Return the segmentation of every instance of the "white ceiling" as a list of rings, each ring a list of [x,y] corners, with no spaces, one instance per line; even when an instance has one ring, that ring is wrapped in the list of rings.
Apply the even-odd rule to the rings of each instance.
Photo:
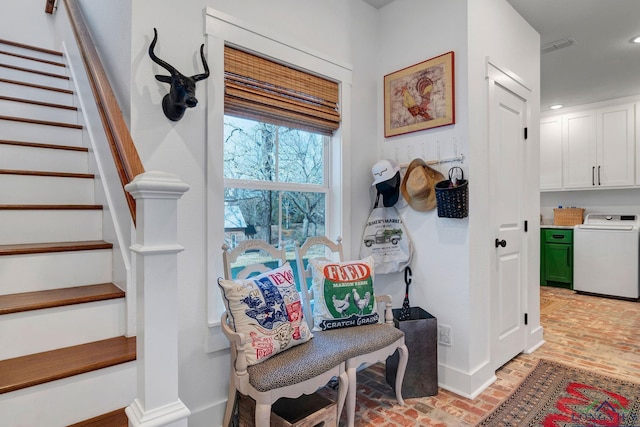
[[[575,45],[541,55],[541,111],[546,111],[549,105],[560,103],[567,107],[632,95],[640,95],[640,45],[633,45],[628,42],[632,37],[640,35],[640,0],[507,0],[541,36],[541,47],[558,40],[569,38],[575,39]],[[394,0],[363,0],[374,7],[381,8]]]
[[[640,35],[640,0],[506,0],[541,34],[541,46],[570,37],[575,39],[575,45],[541,55],[541,111],[547,110],[548,106],[557,103],[570,106],[640,94],[640,45],[632,45],[629,41],[632,37]]]

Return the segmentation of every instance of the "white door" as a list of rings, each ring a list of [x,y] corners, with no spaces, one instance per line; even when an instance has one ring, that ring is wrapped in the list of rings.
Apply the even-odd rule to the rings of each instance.
[[[516,82],[508,78],[498,70],[493,70],[499,75],[489,75],[489,138],[490,170],[491,221],[495,234],[487,245],[491,246],[492,253],[491,286],[491,358],[492,364],[495,370],[524,350],[526,337],[526,328],[524,322],[524,313],[526,290],[525,234],[524,229],[526,163],[524,157],[526,140],[525,131],[527,114],[526,91]]]

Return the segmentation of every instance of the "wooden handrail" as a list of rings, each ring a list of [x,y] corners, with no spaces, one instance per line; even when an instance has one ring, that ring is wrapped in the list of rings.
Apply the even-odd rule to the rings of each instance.
[[[55,0],[46,0],[45,8],[45,12],[52,15],[55,7]]]
[[[69,18],[83,61],[92,89],[121,182],[133,221],[135,226],[136,218],[136,210],[135,201],[128,192],[124,191],[124,186],[129,183],[138,175],[145,171],[110,84],[96,49],[77,0],[64,0]]]

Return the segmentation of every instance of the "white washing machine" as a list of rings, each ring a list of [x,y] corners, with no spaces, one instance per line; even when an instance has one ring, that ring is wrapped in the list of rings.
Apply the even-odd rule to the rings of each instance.
[[[638,299],[640,295],[639,264],[640,254],[640,216],[633,214],[588,214],[582,225],[578,225],[574,230],[574,272],[573,276],[574,290],[581,292],[633,299]]]

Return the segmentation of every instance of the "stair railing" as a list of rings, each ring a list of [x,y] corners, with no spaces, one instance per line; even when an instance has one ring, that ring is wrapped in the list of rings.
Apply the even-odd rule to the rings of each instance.
[[[133,141],[103,67],[77,0],[64,0],[70,23],[75,36],[97,105],[105,132],[124,192],[124,186],[133,181],[136,176],[144,172],[144,169]],[[125,195],[134,226],[136,222],[136,203],[134,198],[125,190]]]
[[[178,255],[184,248],[177,242],[178,231],[177,214],[178,200],[190,188],[174,175],[157,171],[145,172],[102,65],[77,0],[62,0],[77,46],[70,55],[79,63],[78,56],[82,58],[88,81],[82,78],[82,87],[91,86],[98,113],[91,111],[91,117],[99,114],[134,224],[137,216],[140,220],[132,239],[122,238],[119,245],[130,249],[134,276],[127,279],[127,305],[134,294],[135,306],[126,309],[130,312],[129,321],[134,318],[137,350],[137,398],[125,409],[130,425],[145,427],[158,426],[187,427],[190,411],[178,396],[178,374],[179,366],[178,343],[177,269]],[[124,200],[120,200],[121,207],[122,215],[126,216]],[[104,181],[115,181],[115,171],[110,171],[113,177]]]

